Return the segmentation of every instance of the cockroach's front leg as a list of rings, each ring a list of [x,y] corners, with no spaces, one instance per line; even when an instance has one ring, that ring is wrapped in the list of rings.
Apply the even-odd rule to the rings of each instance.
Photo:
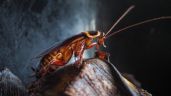
[[[99,51],[100,47],[99,44],[97,42],[93,42],[93,38],[89,38],[85,40],[85,49],[89,49],[95,46],[97,51],[98,49]]]
[[[105,60],[110,61],[109,58],[110,54],[106,52],[98,50],[100,49],[98,45],[99,44],[93,43],[91,44],[93,45],[88,46],[87,49],[92,48],[94,46],[96,46],[97,52],[96,50],[95,57],[96,57],[102,60]]]
[[[91,44],[86,46],[86,49],[89,49],[95,46],[97,51],[98,50],[100,49],[99,45],[95,42],[94,42],[92,43]]]
[[[96,50],[95,57],[96,57],[103,60],[108,60],[109,62],[109,53],[103,52],[105,51],[100,51],[100,47],[98,43],[94,42],[92,43],[90,39],[88,39],[87,42],[86,50],[87,49],[91,48],[95,46],[97,51]],[[90,44],[90,42],[91,42],[91,43]]]
[[[95,57],[100,59],[103,60],[108,60],[106,61],[110,62],[109,58],[110,54],[106,52],[102,51],[96,51],[95,56]]]

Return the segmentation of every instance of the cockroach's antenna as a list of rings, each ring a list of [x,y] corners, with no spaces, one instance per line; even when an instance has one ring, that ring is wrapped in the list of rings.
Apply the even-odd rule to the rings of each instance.
[[[107,36],[118,23],[131,11],[135,6],[133,5],[129,7],[124,13],[113,25],[107,32],[104,36]]]
[[[123,27],[125,28],[119,29],[119,30],[114,32],[107,36],[105,37],[108,38],[116,34],[126,30],[140,25],[154,21],[166,19],[171,19],[171,16],[163,16],[161,17],[155,18],[146,20],[138,23],[133,24],[129,26]]]

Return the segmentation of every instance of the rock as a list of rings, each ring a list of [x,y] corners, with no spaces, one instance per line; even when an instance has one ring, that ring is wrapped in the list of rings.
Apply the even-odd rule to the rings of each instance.
[[[77,64],[68,65],[47,76],[43,78],[39,79],[33,83],[31,88],[33,96],[151,96],[149,93],[137,87],[130,82],[122,76],[119,72],[114,66],[112,67],[110,63],[102,61],[103,60],[97,59],[89,59],[84,61],[82,65],[78,68]],[[144,95],[144,93],[148,93],[146,94]],[[141,93],[142,91],[143,95]]]
[[[0,71],[0,96],[28,96],[28,95],[24,86],[19,78],[12,73],[9,69],[5,68],[4,69]]]

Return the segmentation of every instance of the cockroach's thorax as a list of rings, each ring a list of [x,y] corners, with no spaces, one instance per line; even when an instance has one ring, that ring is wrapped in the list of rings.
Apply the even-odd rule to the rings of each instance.
[[[104,32],[100,32],[101,34],[97,39],[97,41],[99,45],[103,45],[103,47],[106,47],[105,43],[104,45],[105,39],[105,33]]]
[[[86,35],[86,37],[93,39],[98,37],[102,34],[98,31],[86,31],[88,32],[84,32],[82,33]]]

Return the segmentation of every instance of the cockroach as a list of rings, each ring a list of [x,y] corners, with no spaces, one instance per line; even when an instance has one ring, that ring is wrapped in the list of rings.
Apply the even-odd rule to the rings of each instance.
[[[106,33],[98,31],[93,31],[81,32],[81,33],[70,38],[66,40],[57,46],[56,46],[49,51],[39,57],[42,57],[40,61],[39,69],[37,71],[37,77],[40,78],[44,76],[48,73],[55,70],[55,69],[68,63],[72,56],[73,56],[73,54],[76,59],[76,63],[79,67],[79,65],[82,61],[83,57],[83,54],[86,49],[89,49],[95,46],[100,59],[104,59],[105,52],[100,51],[99,47],[102,45],[103,47],[107,47],[106,46],[104,43],[106,39],[118,33],[126,30],[133,27],[137,26],[153,21],[164,19],[171,19],[171,16],[167,16],[150,19],[134,24],[121,29],[112,33],[111,33],[113,29],[134,7],[135,6],[132,6],[128,8],[122,15],[113,25]]]
[[[38,69],[32,69],[37,72],[36,73],[36,74],[38,81],[35,81],[35,82],[29,89],[30,93],[35,90],[34,87],[35,86],[34,84],[38,84],[39,86],[39,79],[40,79],[45,76],[49,73],[53,72],[56,69],[61,66],[63,66],[68,63],[72,56],[74,55],[76,61],[75,63],[78,67],[82,62],[84,51],[93,47],[96,47],[96,57],[97,57],[105,61],[107,56],[108,58],[108,54],[106,52],[102,51],[100,51],[100,46],[106,47],[106,45],[104,43],[106,39],[110,37],[128,29],[131,28],[147,23],[163,19],[171,19],[171,16],[166,16],[150,19],[137,23],[127,26],[112,33],[111,34],[112,31],[121,20],[134,8],[134,6],[130,6],[132,7],[129,7],[113,25],[106,33],[98,31],[92,31],[82,32],[79,34],[69,38],[63,42],[58,45],[57,45],[54,47],[49,49],[38,56],[36,57],[42,57],[40,61],[40,63]],[[125,96],[142,96],[140,95],[135,95],[138,93],[133,90],[134,88],[134,86],[125,79],[119,72],[112,63],[111,65],[109,61],[108,63],[113,69],[112,73],[116,80],[117,80],[118,84],[124,91]]]

